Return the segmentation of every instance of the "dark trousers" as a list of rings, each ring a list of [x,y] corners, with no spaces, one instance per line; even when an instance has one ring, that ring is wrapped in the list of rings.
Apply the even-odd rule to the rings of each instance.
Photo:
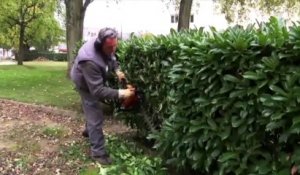
[[[86,130],[88,131],[90,143],[91,143],[91,156],[101,156],[107,154],[105,148],[105,141],[103,132],[102,128],[104,119],[103,112],[99,104],[98,99],[94,97],[90,94],[84,91],[80,90],[78,90],[79,93],[81,97],[83,110],[86,120]]]

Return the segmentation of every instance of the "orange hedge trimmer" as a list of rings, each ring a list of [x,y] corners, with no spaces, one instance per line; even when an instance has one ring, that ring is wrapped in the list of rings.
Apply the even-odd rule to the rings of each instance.
[[[143,117],[145,123],[152,132],[156,131],[155,130],[155,129],[150,120],[151,120],[147,115],[143,106],[144,98],[144,93],[137,87],[133,85],[128,83],[126,79],[122,79],[121,82],[122,88],[126,88],[133,89],[135,90],[135,94],[133,96],[122,101],[121,102],[119,107],[119,111],[134,111],[140,113]]]
[[[121,82],[122,88],[127,89],[134,89],[135,93],[134,95],[121,101],[120,102],[119,106],[119,110],[123,111],[127,111],[138,110],[141,106],[142,101],[144,96],[141,90],[137,88],[137,87],[133,85],[128,83],[126,79],[122,79]]]
[[[121,81],[121,85],[123,89],[131,88],[135,90],[135,94],[132,97],[124,99],[125,100],[111,101],[104,101],[104,103],[110,105],[115,104],[117,111],[126,112],[131,112],[140,113],[142,117],[143,116],[145,124],[147,125],[150,130],[155,131],[155,129],[150,120],[151,120],[151,117],[148,117],[143,106],[145,105],[144,102],[145,96],[143,91],[136,86],[130,83],[128,83],[126,79],[122,79]]]

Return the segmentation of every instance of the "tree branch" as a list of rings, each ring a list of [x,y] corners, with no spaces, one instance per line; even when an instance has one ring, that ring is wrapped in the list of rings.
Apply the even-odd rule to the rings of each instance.
[[[87,10],[86,9],[91,2],[93,0],[85,0],[84,4],[83,5],[83,10]]]
[[[33,7],[33,9],[34,7],[33,12],[31,16],[28,20],[24,21],[24,23],[28,24],[29,23],[33,20],[39,17],[38,16],[37,14],[36,16],[36,6]]]
[[[83,10],[85,11],[89,4],[93,2],[95,0],[85,0],[84,4],[83,5]]]
[[[6,16],[8,17],[4,20],[8,23],[6,24],[9,24],[11,27],[15,25],[20,25],[21,23],[18,18],[16,18],[12,16]]]
[[[38,17],[38,16],[36,12],[36,6],[39,4],[36,2],[34,3],[33,3],[30,5],[26,6],[26,10],[25,8],[26,13],[24,13],[24,24],[26,25],[31,22],[35,19],[39,18]],[[30,15],[29,14],[28,9],[31,9],[29,8],[33,8],[33,11],[31,15]],[[30,19],[25,20],[25,15],[28,14],[29,18]]]
[[[27,11],[31,8],[35,8],[37,4],[37,2],[34,3],[34,1],[32,4],[25,6],[25,8],[23,12],[22,10],[23,14],[22,12],[21,16],[25,17],[25,15],[29,12]],[[21,8],[22,8],[22,7],[21,6]]]

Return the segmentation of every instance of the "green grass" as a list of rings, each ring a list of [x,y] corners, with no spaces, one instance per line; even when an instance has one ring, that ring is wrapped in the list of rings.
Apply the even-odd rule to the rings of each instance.
[[[57,138],[58,138],[58,139],[63,137],[65,134],[65,132],[63,128],[59,126],[47,126],[43,128],[42,133],[43,134],[48,137]]]
[[[76,92],[73,88],[72,82],[66,77],[67,63],[65,62],[52,62],[25,62],[23,66],[13,65],[0,65],[0,98],[9,99],[25,102],[61,107],[61,108],[74,109],[78,108],[79,102],[79,97]]]

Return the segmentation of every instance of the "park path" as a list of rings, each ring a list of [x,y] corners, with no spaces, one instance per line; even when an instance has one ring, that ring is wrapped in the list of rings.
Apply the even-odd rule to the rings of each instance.
[[[8,60],[3,60],[5,61],[1,60],[0,61],[0,65],[14,65],[18,64],[14,61]]]

